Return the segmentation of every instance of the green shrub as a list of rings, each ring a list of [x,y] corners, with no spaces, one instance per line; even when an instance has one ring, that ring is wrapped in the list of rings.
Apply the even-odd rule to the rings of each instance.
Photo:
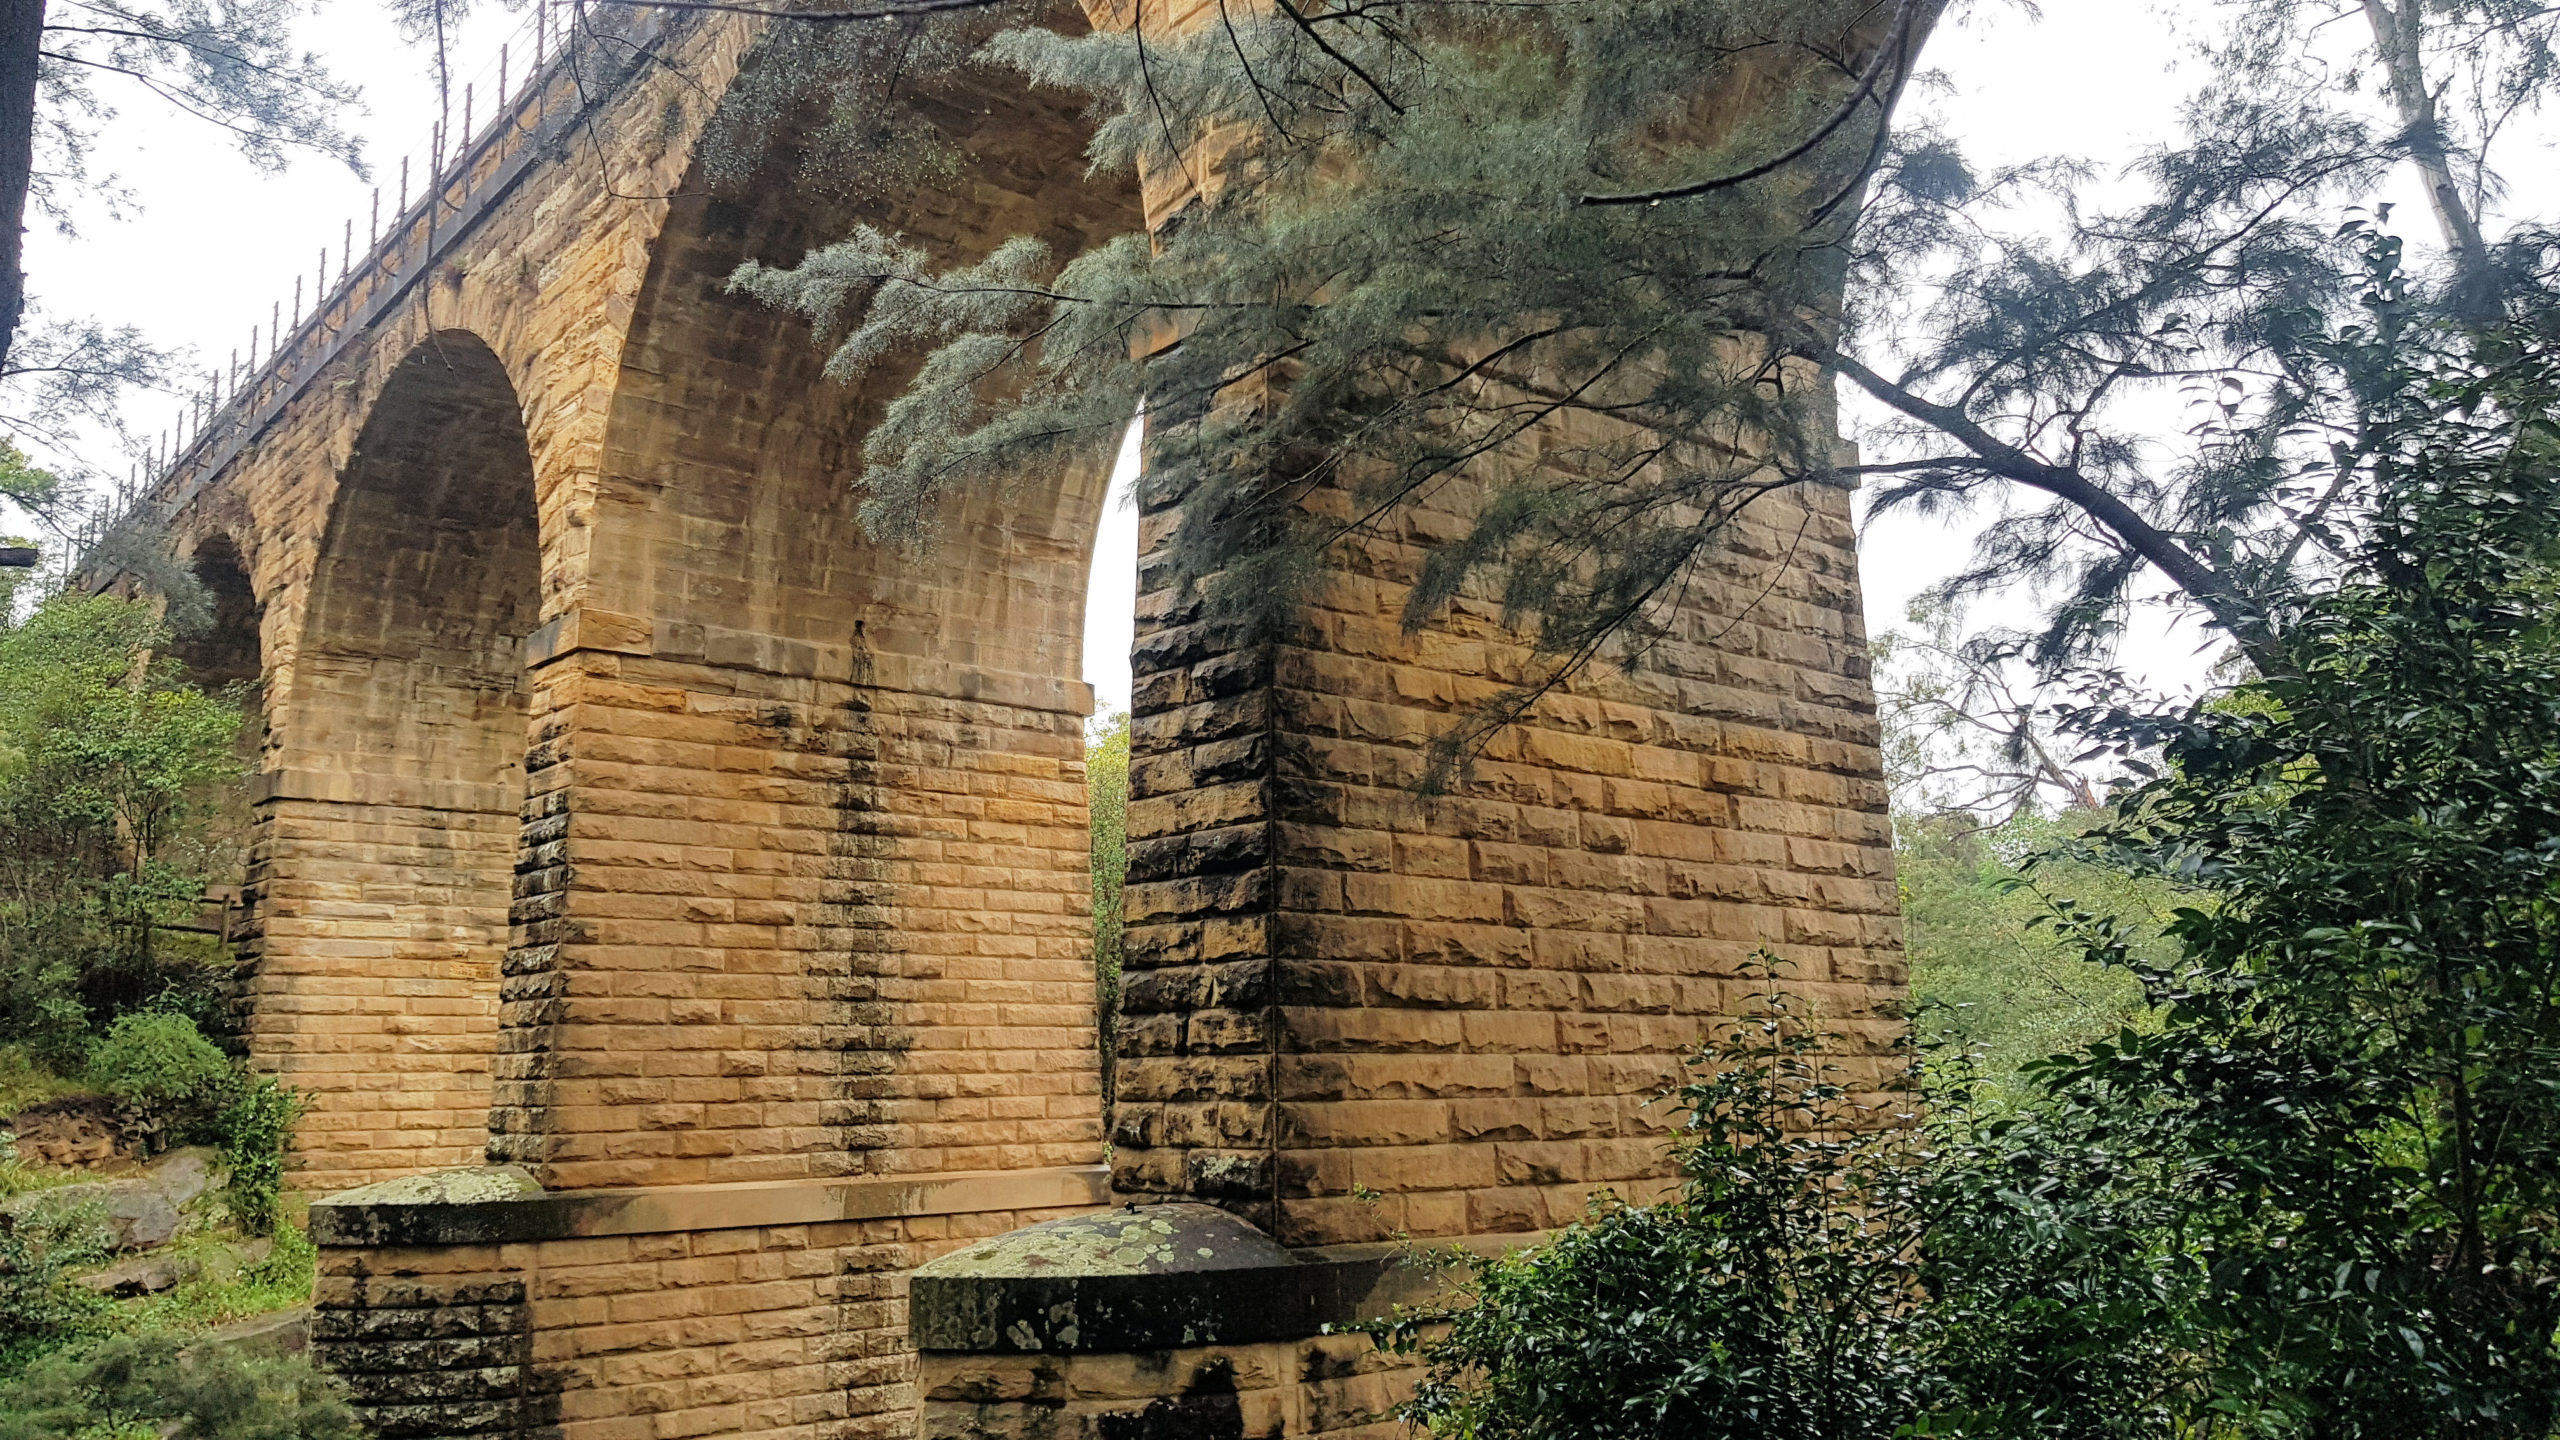
[[[83,951],[74,941],[81,928],[78,907],[33,898],[0,915],[0,935],[8,942],[0,948],[0,1034],[15,1043],[10,1047],[58,1074],[78,1074],[94,1039],[87,1008],[80,995]]]
[[[173,1008],[214,1019],[213,984],[225,958],[211,938],[189,933],[208,881],[237,870],[239,838],[226,830],[242,765],[235,749],[244,711],[238,696],[209,694],[185,681],[180,664],[166,654],[172,634],[150,604],[108,596],[55,595],[22,616],[0,606],[0,830],[10,842],[0,848],[0,1043],[21,1044],[58,1073],[78,1073],[101,1026],[130,1010]]]
[[[15,1382],[0,1388],[0,1440],[56,1440],[70,1436],[158,1435],[169,1440],[357,1440],[361,1433],[340,1382],[299,1357],[253,1354],[218,1345],[183,1346],[170,1336],[118,1337],[43,1357]]]
[[[1088,737],[1087,766],[1091,847],[1092,913],[1098,1008],[1098,1037],[1104,1103],[1107,1109],[1115,1095],[1117,1001],[1123,962],[1123,890],[1127,861],[1126,832],[1131,732],[1131,718],[1123,712],[1099,722]]]
[[[53,1345],[100,1318],[107,1302],[68,1281],[72,1271],[101,1263],[112,1255],[112,1238],[94,1206],[38,1203],[0,1225],[0,1368],[32,1351]]]
[[[280,1211],[285,1159],[296,1125],[307,1107],[302,1096],[270,1077],[258,1076],[246,1082],[222,1114],[219,1124],[221,1151],[230,1176],[225,1200],[235,1223],[246,1233],[257,1235],[275,1234]]]
[[[204,1036],[195,1022],[184,1015],[166,1011],[137,1011],[118,1018],[89,1056],[88,1078],[102,1093],[166,1126],[175,1139],[205,1139],[211,1123],[222,1115],[242,1086],[235,1064]]]
[[[1763,952],[1747,964],[1755,1008],[1722,1028],[1691,1060],[1691,1078],[1669,1097],[1683,1117],[1676,1149],[1682,1181],[1678,1195],[1657,1205],[1630,1205],[1606,1193],[1538,1248],[1479,1262],[1461,1303],[1365,1326],[1383,1344],[1427,1363],[1414,1397],[1398,1412],[1422,1433],[1499,1440],[1602,1440],[1681,1436],[1683,1440],[1890,1440],[1912,1415],[1922,1382],[1910,1362],[1926,1315],[1909,1301],[1921,1281],[1913,1132],[1886,1124],[1824,1056],[1839,1038],[1810,1028],[1778,983],[1779,963]]]

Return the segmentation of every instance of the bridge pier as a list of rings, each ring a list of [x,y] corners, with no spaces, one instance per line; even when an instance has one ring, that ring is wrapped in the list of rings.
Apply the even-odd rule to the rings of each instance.
[[[950,503],[927,550],[879,543],[858,517],[859,449],[898,382],[835,383],[803,322],[730,292],[728,276],[875,223],[956,262],[1036,232],[1063,258],[1145,225],[1134,177],[1087,177],[1081,101],[960,65],[897,89],[949,145],[948,166],[844,197],[800,183],[825,95],[800,94],[754,15],[649,12],[594,85],[542,82],[560,106],[478,140],[253,393],[265,408],[161,482],[182,543],[233,543],[249,578],[269,707],[248,991],[251,1059],[317,1097],[300,1160],[313,1211],[324,1258],[315,1342],[385,1436],[664,1440],[687,1436],[1324,1435],[1370,1426],[1398,1382],[1356,1342],[1307,1329],[1381,1304],[1375,1249],[1396,1236],[1502,1245],[1572,1219],[1597,1188],[1640,1196],[1666,1183],[1665,1114],[1649,1105],[1767,945],[1862,1075],[1888,1068],[1903,968],[1847,495],[1805,488],[1757,502],[1694,580],[1640,673],[1588,672],[1547,696],[1446,795],[1420,792],[1432,740],[1534,659],[1475,595],[1416,635],[1401,614],[1428,547],[1465,525],[1463,486],[1345,539],[1296,623],[1246,645],[1142,568],[1117,1114],[1102,1113],[1088,916],[1081,605],[1109,457],[1100,452]],[[1055,1239],[1075,1283],[1130,1288],[1150,1325],[1206,1295],[1258,1295],[1290,1322],[1255,1330],[952,1331],[1024,1300],[1003,1258]],[[1210,1204],[1246,1225],[1197,1244],[1237,1264],[1114,1266],[1058,1230],[1000,1237],[1126,1201],[1166,1207],[1178,1239]],[[1178,496],[1148,495],[1146,547],[1182,523]],[[958,1311],[911,1308],[909,1275],[924,1275]],[[728,111],[758,120],[761,149],[740,153]]]
[[[784,955],[851,955],[847,1030],[719,1031],[763,1012],[749,985],[782,983],[736,958],[690,968],[607,908],[724,872],[687,855],[723,823],[692,807],[768,785],[761,761],[679,768],[642,759],[632,715],[691,717],[709,703],[635,626],[581,619],[574,682],[548,683],[537,713],[639,706],[562,721],[557,755],[537,749],[528,815],[568,817],[527,846],[510,983],[547,974],[524,957],[550,952],[574,1001],[514,1023],[555,1072],[507,1073],[500,1092],[581,1124],[495,1133],[531,1165],[388,1183],[323,1202],[320,1357],[349,1375],[385,1435],[633,1440],[701,1434],[877,1437],[1379,1435],[1407,1374],[1327,1324],[1376,1316],[1396,1292],[1384,1260],[1397,1236],[1498,1248],[1572,1219],[1602,1186],[1639,1199],[1669,1182],[1659,1089],[1714,1020],[1737,1012],[1746,956],[1767,945],[1796,967],[1789,983],[1847,1043],[1838,1067],[1879,1081],[1891,1065],[1899,971],[1882,795],[1859,673],[1846,495],[1819,491],[1745,521],[1730,558],[1693,588],[1695,643],[1667,642],[1646,679],[1588,676],[1544,704],[1449,797],[1414,790],[1431,735],[1504,662],[1494,618],[1473,615],[1406,637],[1393,578],[1417,562],[1423,535],[1376,543],[1298,630],[1269,647],[1237,652],[1158,593],[1142,616],[1119,1112],[1106,1173],[1089,1129],[1059,1139],[1067,1163],[1041,1161],[1043,1074],[1091,1076],[1092,1050],[1005,1049],[1091,990],[1073,965],[1009,993],[1010,962],[932,949],[932,915],[998,917],[906,846],[973,833],[947,805],[1025,782],[1024,747],[946,734],[947,779],[925,782],[899,708],[957,715],[958,697],[878,685],[830,703],[845,735],[752,753],[806,755],[861,823],[815,902],[846,926]],[[788,1148],[791,1127],[718,1124],[762,1084],[835,1074],[848,1134],[888,1138],[876,1151]],[[696,1180],[770,1155],[908,1165],[910,1173]],[[1150,1228],[1135,1261],[1077,1239],[1095,1225]],[[809,854],[780,829],[730,837],[723,854]],[[653,803],[676,808],[668,839],[627,828]],[[756,721],[763,694],[728,701],[735,730]],[[605,878],[657,854],[642,888]],[[1081,1082],[1053,1093],[1092,1108]]]
[[[311,1339],[316,1360],[347,1379],[371,1432],[385,1440],[424,1440],[787,1435],[908,1437],[912,1429],[902,1303],[906,1272],[925,1257],[991,1234],[1094,1206],[1105,1193],[1100,1167],[880,1179],[546,1193],[519,1169],[487,1167],[378,1183],[315,1204],[311,1232],[323,1255]]]

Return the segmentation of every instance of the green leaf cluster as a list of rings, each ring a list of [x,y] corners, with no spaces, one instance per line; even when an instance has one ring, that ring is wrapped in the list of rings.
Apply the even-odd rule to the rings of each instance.
[[[978,53],[981,62],[1096,96],[1096,168],[1188,177],[1208,197],[1174,225],[1062,257],[1029,235],[955,268],[898,235],[867,226],[787,268],[749,264],[732,284],[811,320],[837,379],[911,375],[865,443],[862,518],[881,537],[927,541],[949,494],[1030,483],[1063,459],[1098,459],[1143,401],[1150,421],[1149,485],[1184,500],[1173,574],[1233,625],[1284,630],[1332,543],[1390,513],[1459,496],[1483,501],[1471,535],[1435,550],[1407,613],[1417,623],[1466,590],[1503,607],[1557,660],[1584,655],[1647,618],[1749,500],[1835,465],[1830,385],[1765,337],[1821,325],[1812,299],[1833,292],[1871,122],[1840,129],[1791,171],[1682,207],[1586,206],[1581,197],[1752,162],[1837,107],[1826,84],[1769,85],[1769,72],[1815,71],[1882,37],[1868,0],[1615,0],[1604,4],[1511,7],[1393,4],[1320,14],[1237,6],[1196,32],[1007,30]],[[1747,88],[1758,108],[1701,123],[1694,113]],[[1664,127],[1703,135],[1698,149],[1666,154]]]
[[[1402,1413],[1438,1432],[1499,1440],[1562,1436],[1889,1437],[1907,1416],[1913,1387],[1919,1235],[1911,1135],[1853,1096],[1821,1054],[1827,1041],[1778,986],[1779,965],[1759,954],[1744,977],[1758,989],[1752,1013],[1722,1030],[1692,1061],[1692,1077],[1665,1099],[1682,1113],[1678,1195],[1647,1206],[1599,1196],[1586,1219],[1537,1247],[1482,1263],[1468,1283],[1463,1306],[1400,1316],[1368,1328],[1386,1345],[1427,1359],[1426,1377]]]
[[[1916,1030],[1962,1052],[1984,1097],[2018,1094],[2024,1066],[2141,1021],[2146,1009],[2139,981],[2126,970],[2090,963],[2082,950],[2053,924],[2058,915],[2094,911],[2122,918],[2136,951],[2148,959],[2164,959],[2171,947],[2158,933],[2177,905],[2202,899],[2169,882],[2130,876],[2073,852],[2077,838],[2096,817],[2083,812],[2052,817],[2022,811],[1990,829],[1975,829],[1967,815],[1896,816],[1895,859]]]
[[[1106,1111],[1115,1092],[1118,1000],[1123,964],[1123,891],[1127,867],[1127,816],[1130,780],[1131,717],[1119,712],[1098,721],[1087,743],[1087,787],[1091,844],[1091,894],[1101,1074]]]
[[[1960,1056],[1939,1060],[1921,1126],[1858,1133],[1861,1118],[1804,1104],[1824,1093],[1774,1000],[1758,1051],[1725,1040],[1702,1057],[1715,1081],[1683,1090],[1682,1192],[1664,1205],[1608,1207],[1545,1246],[1487,1267],[1441,1340],[1405,1326],[1433,1367],[1411,1417],[1465,1435],[2158,1436],[2542,1440],[2560,1432],[2560,843],[2560,329],[2435,321],[2397,285],[2397,247],[2375,242],[2364,323],[2323,333],[2376,442],[2377,503],[2335,584],[2290,606],[2272,669],[2216,701],[2156,707],[2101,689],[2064,725],[2151,771],[2063,852],[2175,903],[2163,922],[2127,917],[2096,892],[2048,906],[2053,929],[2084,963],[2138,983],[2145,1018],[2021,1065],[2007,1095],[1991,1095]]]
[[[148,604],[112,596],[56,595],[0,630],[0,832],[10,843],[0,847],[0,1042],[21,1044],[62,1072],[77,1072],[90,1046],[116,1017],[156,1001],[210,1021],[218,1011],[214,988],[220,956],[204,938],[173,927],[194,925],[207,881],[237,862],[220,828],[222,787],[241,773],[234,746],[243,718],[239,702],[185,684],[174,661],[159,655],[169,635]]]

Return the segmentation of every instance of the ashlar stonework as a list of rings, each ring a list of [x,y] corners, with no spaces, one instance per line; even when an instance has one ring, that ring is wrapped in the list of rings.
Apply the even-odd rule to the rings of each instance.
[[[183,555],[222,577],[224,629],[198,651],[262,682],[265,716],[240,986],[251,1059],[313,1097],[294,1163],[324,1251],[314,1353],[347,1374],[383,1436],[670,1440],[686,1436],[1378,1434],[1397,1372],[1354,1338],[1094,1329],[1065,1350],[912,1343],[908,1278],[928,1261],[1016,1229],[1133,1201],[1217,1205],[1271,1247],[1232,1279],[1296,1315],[1345,1318],[1381,1301],[1381,1244],[1394,1234],[1499,1247],[1571,1218],[1598,1186],[1643,1195],[1666,1177],[1658,1090],[1711,1022],[1734,1012],[1745,957],[1771,946],[1868,1074],[1882,1073],[1904,980],[1847,494],[1815,488],[1754,507],[1642,672],[1587,675],[1547,699],[1446,796],[1419,792],[1429,738],[1523,663],[1520,641],[1476,603],[1412,635],[1398,617],[1423,555],[1465,518],[1457,490],[1341,550],[1315,604],[1281,642],[1237,650],[1142,565],[1119,1106],[1105,1137],[1088,916],[1082,615],[1107,454],[953,505],[930,551],[876,544],[857,525],[848,477],[894,382],[833,384],[804,325],[726,289],[740,261],[781,262],[868,220],[962,260],[1027,230],[1069,255],[1192,204],[1178,180],[1088,175],[1081,102],[989,71],[924,80],[905,102],[952,141],[958,168],[848,199],[794,183],[802,134],[784,122],[743,162],[705,157],[783,43],[761,15],[641,10],[512,103],[155,492]],[[1156,552],[1180,524],[1178,497],[1149,495],[1141,549]]]

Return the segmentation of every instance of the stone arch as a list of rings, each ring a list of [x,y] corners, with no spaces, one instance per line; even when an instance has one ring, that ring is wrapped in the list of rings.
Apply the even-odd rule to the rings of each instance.
[[[258,771],[267,735],[262,628],[265,608],[237,539],[218,528],[182,550],[182,560],[201,587],[207,610],[192,628],[175,636],[167,650],[192,685],[236,699],[244,713],[233,751],[241,778],[224,786],[209,818],[206,853],[219,859],[208,867],[205,908],[199,917],[213,929],[226,954],[241,938],[246,915],[239,906],[256,826],[247,778]]]
[[[949,143],[954,169],[844,192],[801,183],[807,124],[772,123],[764,149],[722,176],[697,157],[657,239],[626,340],[606,431],[584,608],[549,628],[533,655],[573,778],[543,791],[566,806],[561,918],[536,920],[520,935],[492,1155],[539,1164],[548,1184],[595,1186],[1092,1163],[1102,1143],[1091,984],[1081,723],[1091,704],[1080,674],[1086,572],[1113,456],[1106,440],[1085,460],[952,507],[933,550],[911,554],[866,537],[855,516],[859,447],[900,377],[852,389],[827,379],[806,324],[728,290],[741,261],[787,262],[867,221],[969,257],[1028,227],[1065,257],[1143,224],[1134,181],[1088,176],[1081,102],[999,72],[963,72],[928,81],[902,100]],[[772,43],[746,60],[733,95],[756,88]]]
[[[517,396],[497,355],[469,331],[434,331],[390,369],[337,479],[274,724],[255,887],[263,932],[251,995],[251,1054],[315,1096],[317,1111],[302,1133],[304,1171],[323,1184],[474,1162],[484,1153],[500,962],[505,951],[527,736],[523,641],[539,616],[539,536],[532,465]]]
[[[259,682],[264,672],[260,627],[265,609],[255,590],[239,545],[228,533],[216,531],[202,539],[187,558],[188,567],[204,591],[211,612],[201,628],[177,638],[170,651],[185,667],[189,681],[209,689]]]
[[[526,698],[520,644],[538,619],[539,538],[532,466],[520,407],[501,361],[476,335],[451,330],[432,333],[391,371],[342,473],[314,569],[296,661],[297,763],[438,786],[520,787]]]

